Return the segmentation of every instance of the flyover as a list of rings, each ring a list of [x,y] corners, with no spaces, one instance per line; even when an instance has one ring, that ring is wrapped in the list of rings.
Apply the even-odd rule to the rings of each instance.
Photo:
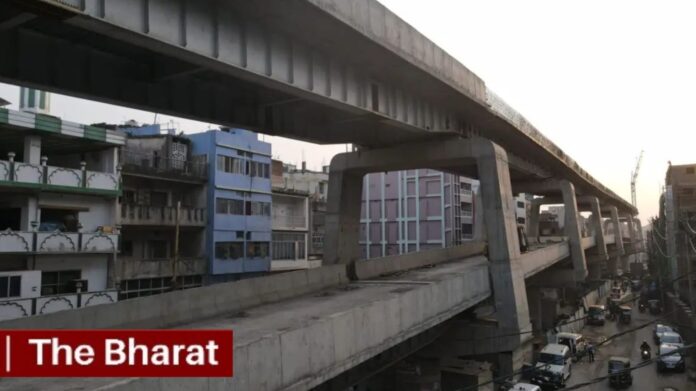
[[[258,378],[275,378],[260,389],[301,389],[343,376],[384,353],[411,343],[413,337],[432,332],[488,297],[496,310],[495,333],[508,336],[497,346],[501,373],[509,373],[520,366],[532,331],[526,281],[547,272],[562,276],[571,288],[579,287],[589,278],[595,278],[605,261],[611,274],[617,266],[608,256],[624,257],[623,240],[617,240],[611,255],[604,234],[604,218],[610,219],[613,227],[627,226],[633,251],[638,243],[634,221],[637,210],[590,175],[487,87],[478,77],[375,0],[304,0],[243,2],[139,0],[111,2],[100,0],[25,0],[0,3],[0,80],[110,103],[320,143],[354,143],[358,151],[339,155],[331,161],[325,265],[318,270],[284,277],[272,276],[162,295],[166,305],[156,306],[156,299],[143,298],[99,308],[7,323],[1,327],[21,327],[31,324],[47,327],[70,327],[76,313],[87,327],[124,327],[130,320],[148,317],[147,327],[171,327],[166,318],[180,316],[173,324],[186,325],[193,319],[219,318],[208,326],[245,328],[241,312],[258,310],[259,320],[280,321],[273,312],[295,304],[307,322],[300,327],[287,318],[286,330],[271,331],[267,340],[247,329],[246,359],[237,364],[256,368]],[[401,292],[391,291],[394,282],[365,283],[360,275],[370,275],[359,259],[358,244],[362,176],[369,172],[430,167],[480,179],[487,260],[458,257],[444,250],[432,261],[433,254],[408,255],[380,263],[408,275]],[[532,256],[521,251],[512,195],[521,192],[538,196],[536,204],[561,203],[565,206],[564,243],[532,248]],[[371,339],[357,342],[353,356],[330,358],[324,347],[342,352],[330,334],[343,338],[352,330],[326,329],[334,310],[352,312],[360,324],[372,326],[407,312],[410,304],[399,298],[413,295],[422,313],[412,325],[392,323],[382,345]],[[282,351],[272,343],[294,330],[287,344],[322,358],[319,362],[284,362]],[[361,286],[355,292],[348,290],[329,305],[312,309],[311,293],[337,286]],[[266,352],[280,352],[273,365],[258,367],[251,351],[257,340],[268,345]],[[583,236],[579,214],[587,206],[593,214],[593,237]],[[174,383],[159,379],[126,384],[122,387],[165,388]],[[296,288],[268,289],[282,278],[305,280]],[[302,345],[312,327],[324,338],[319,345]],[[398,270],[447,261],[430,272]],[[214,306],[197,307],[207,293],[215,292]],[[241,390],[255,385],[236,378]],[[233,320],[218,319],[233,310]],[[218,382],[207,382],[208,388],[220,387]],[[462,289],[438,295],[454,286]],[[531,213],[538,221],[539,207]],[[242,296],[229,295],[244,289]]]

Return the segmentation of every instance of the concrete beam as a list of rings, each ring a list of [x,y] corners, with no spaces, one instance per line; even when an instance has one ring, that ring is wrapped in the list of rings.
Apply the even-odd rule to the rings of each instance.
[[[389,274],[441,263],[462,259],[483,254],[486,246],[485,242],[472,241],[453,247],[416,252],[378,258],[373,258],[368,260],[354,263],[352,273],[350,270],[351,278],[358,280],[363,280]]]
[[[522,254],[519,261],[524,272],[524,277],[528,278],[535,275],[560,261],[569,257],[570,255],[569,243],[565,240],[564,242],[551,244],[535,250]]]

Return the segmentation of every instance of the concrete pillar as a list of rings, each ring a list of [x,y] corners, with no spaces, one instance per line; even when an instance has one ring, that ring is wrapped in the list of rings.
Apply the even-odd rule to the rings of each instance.
[[[498,326],[500,334],[511,334],[531,330],[524,275],[519,263],[520,252],[516,226],[516,220],[509,171],[507,153],[502,148],[487,140],[480,140],[476,147],[476,152],[485,221],[487,229],[489,266],[492,279]],[[514,341],[518,344],[526,336],[516,336]]]
[[[527,298],[529,306],[530,319],[532,320],[533,329],[537,332],[542,330],[542,305],[541,303],[542,295],[539,287],[532,287],[527,290]]]
[[[27,196],[21,210],[20,221],[20,230],[25,231],[33,231],[32,222],[39,222],[40,218],[38,202],[38,198],[35,196]]]
[[[24,145],[23,162],[28,163],[34,165],[39,165],[41,156],[41,137],[34,135],[28,135],[24,137]]]
[[[359,235],[360,231],[360,220],[363,180],[363,174],[351,171],[344,171],[340,165],[341,160],[334,158],[331,163],[328,192],[328,197],[326,215],[326,230],[324,246],[324,264],[346,264],[360,259]]]
[[[541,207],[543,198],[539,199],[532,200],[530,207],[529,232],[527,233],[528,239],[538,243],[539,233],[539,229],[540,207]]]
[[[582,240],[578,209],[574,185],[570,182],[566,180],[561,180],[560,185],[563,198],[565,215],[564,218],[564,233],[568,238],[573,266],[575,281],[580,282],[584,281],[587,275],[587,267],[584,249],[582,246]]]
[[[634,218],[634,225],[636,229],[637,233],[638,245],[638,251],[645,251],[645,244],[641,221],[637,218]],[[640,259],[640,256],[637,256],[638,259]]]
[[[595,241],[597,254],[604,258],[606,260],[608,257],[608,253],[606,243],[602,226],[602,218],[601,209],[599,201],[597,197],[590,197],[589,200],[593,217],[592,221],[594,226],[595,236]]]
[[[614,228],[615,241],[615,245],[618,251],[619,256],[623,255],[625,252],[621,230],[621,224],[619,218],[618,210],[616,206],[611,206],[610,209],[612,224]]]
[[[628,253],[630,254],[634,254],[636,252],[637,242],[638,242],[632,215],[628,214],[626,217],[626,220],[630,238],[630,245]],[[631,258],[635,258],[635,255],[633,255],[629,257]]]

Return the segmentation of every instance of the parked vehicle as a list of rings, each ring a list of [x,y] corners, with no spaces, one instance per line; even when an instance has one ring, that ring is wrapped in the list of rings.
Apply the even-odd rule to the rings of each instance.
[[[680,372],[684,372],[686,367],[685,362],[685,357],[677,351],[681,346],[670,344],[661,344],[658,351],[658,357],[656,363],[658,372],[663,372],[667,370],[674,370]]]
[[[630,306],[622,305],[623,306],[619,306],[620,316],[620,321],[625,324],[629,324],[631,320],[631,317],[632,309]]]
[[[672,332],[676,331],[671,327],[663,324],[656,324],[653,331],[653,338],[656,345],[658,346],[661,344],[660,339],[663,333],[668,332]]]
[[[541,387],[537,385],[527,383],[523,383],[519,382],[509,387],[507,387],[503,388],[507,391],[542,391]]]
[[[592,305],[588,307],[587,324],[594,325],[604,325],[605,321],[606,313],[605,306],[601,305]]]
[[[570,362],[571,355],[569,346],[558,344],[547,344],[541,351],[535,365],[535,371],[532,379],[532,383],[540,386],[544,389],[557,389],[564,388],[567,380],[571,377],[571,366]]]
[[[571,356],[577,359],[581,358],[585,354],[587,350],[587,342],[582,334],[561,332],[561,333],[556,334],[556,343],[567,346],[570,350]]]
[[[614,356],[609,358],[608,365],[609,385],[614,388],[627,387],[632,385],[632,375],[629,369],[631,367],[630,360],[625,357]]]
[[[684,343],[683,339],[681,337],[677,332],[673,331],[668,331],[663,333],[662,333],[660,337],[660,344],[668,344],[683,347]]]

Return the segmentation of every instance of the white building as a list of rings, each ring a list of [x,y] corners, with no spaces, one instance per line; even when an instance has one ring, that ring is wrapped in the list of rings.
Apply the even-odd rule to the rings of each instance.
[[[71,123],[49,115],[0,108],[0,236],[0,320],[45,313],[103,303],[117,300],[113,276],[119,243],[117,220],[117,199],[120,194],[120,174],[118,164],[118,148],[124,144],[124,135],[97,127]]]

